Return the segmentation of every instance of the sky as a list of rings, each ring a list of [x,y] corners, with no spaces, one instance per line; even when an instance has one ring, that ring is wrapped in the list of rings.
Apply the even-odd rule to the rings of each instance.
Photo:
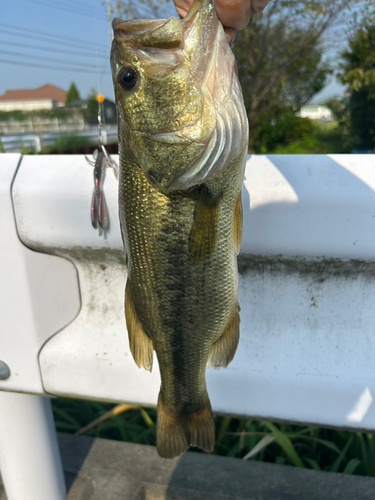
[[[50,82],[66,91],[73,80],[81,94],[84,99],[92,89],[101,92],[109,99],[113,99],[113,90],[109,63],[110,37],[109,25],[103,0],[1,0],[0,5],[0,96],[8,89],[27,88],[35,88]],[[343,88],[333,79],[329,85],[313,99],[314,103],[322,102],[329,97],[343,94]],[[174,15],[174,11],[171,7],[170,15]]]
[[[113,92],[109,61],[110,42],[109,27],[103,0],[0,0],[0,95],[7,89],[24,88],[34,88],[50,82],[66,91],[73,80],[83,98],[93,89],[100,91],[113,100]]]

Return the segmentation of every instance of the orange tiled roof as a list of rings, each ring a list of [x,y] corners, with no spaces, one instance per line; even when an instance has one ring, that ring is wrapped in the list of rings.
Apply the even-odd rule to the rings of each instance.
[[[0,101],[8,101],[41,100],[49,99],[54,100],[60,102],[65,102],[66,95],[65,91],[51,84],[46,84],[34,89],[23,89],[7,90],[4,94],[0,96]]]

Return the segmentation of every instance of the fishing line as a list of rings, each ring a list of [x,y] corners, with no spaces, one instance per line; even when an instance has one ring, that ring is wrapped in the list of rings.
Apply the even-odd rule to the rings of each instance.
[[[98,52],[98,48],[97,37],[95,40],[96,69],[97,83],[97,90],[98,112],[98,136],[99,146],[103,145],[102,138],[102,114],[101,97],[100,86],[99,73]],[[95,28],[95,32],[98,31],[96,13],[97,15],[97,5],[96,0],[92,0],[94,1],[94,6]]]
[[[99,73],[98,51],[98,47],[97,38],[95,40],[96,68],[97,78],[97,90],[98,112],[98,127],[99,137],[98,135],[99,146],[103,146],[102,130],[103,128],[103,118],[105,123],[104,102],[105,98],[101,91]],[[98,30],[97,21],[97,5],[96,0],[92,0],[94,1],[95,28],[95,32]],[[110,7],[110,1],[108,0],[106,1],[107,11],[107,16],[109,19],[111,10]],[[110,31],[110,39],[112,43],[112,31]]]
[[[94,186],[91,204],[91,221],[93,228],[99,230],[99,236],[107,237],[110,227],[109,213],[104,192],[104,187],[105,171],[108,166],[112,168],[116,179],[118,179],[118,167],[116,162],[110,158],[103,143],[102,130],[103,125],[102,118],[102,111],[104,116],[104,108],[103,104],[105,99],[104,95],[100,91],[99,65],[98,60],[98,50],[97,39],[95,39],[96,66],[97,84],[97,92],[96,99],[98,103],[98,149],[93,152],[93,161],[86,157],[86,159],[94,168]],[[98,30],[96,21],[97,7],[96,0],[94,0],[95,28],[96,32]],[[109,8],[109,4],[107,0],[107,8]]]

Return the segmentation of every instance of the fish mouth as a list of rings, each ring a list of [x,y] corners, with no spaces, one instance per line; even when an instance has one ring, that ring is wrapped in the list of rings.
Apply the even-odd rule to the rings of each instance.
[[[139,101],[129,93],[133,103],[128,115],[129,127],[134,132],[132,150],[139,166],[154,186],[165,192],[190,189],[219,175],[245,150],[248,134],[247,118],[237,74],[235,68],[235,61],[214,7],[214,0],[195,0],[185,19],[140,20],[126,21],[115,18],[113,24],[115,37],[111,57],[115,86],[119,68],[133,64],[139,71]],[[135,119],[131,109],[140,109],[142,103],[147,103],[147,114],[154,115],[152,120]],[[160,90],[156,87],[160,81]]]
[[[203,3],[208,0],[195,0],[184,19],[178,19],[174,16],[165,19],[155,20],[135,20],[125,21],[115,17],[112,22],[112,26],[115,40],[122,40],[131,45],[136,45],[146,47],[152,47],[164,49],[172,49],[183,48],[184,44],[184,33],[193,22],[195,17],[199,12]]]
[[[114,18],[112,24],[115,40],[122,41],[130,45],[147,47],[151,47],[163,49],[173,49],[182,48],[184,39],[182,23],[174,17],[160,20],[136,20],[124,21],[118,18]]]

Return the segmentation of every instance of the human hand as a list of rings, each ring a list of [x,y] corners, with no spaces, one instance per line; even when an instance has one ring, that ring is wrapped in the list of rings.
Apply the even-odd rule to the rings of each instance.
[[[245,28],[249,21],[250,16],[262,12],[270,0],[215,0],[215,4],[218,16],[223,25],[226,29],[226,31],[239,30]],[[174,0],[176,11],[182,18],[184,18],[193,2],[193,0]]]

